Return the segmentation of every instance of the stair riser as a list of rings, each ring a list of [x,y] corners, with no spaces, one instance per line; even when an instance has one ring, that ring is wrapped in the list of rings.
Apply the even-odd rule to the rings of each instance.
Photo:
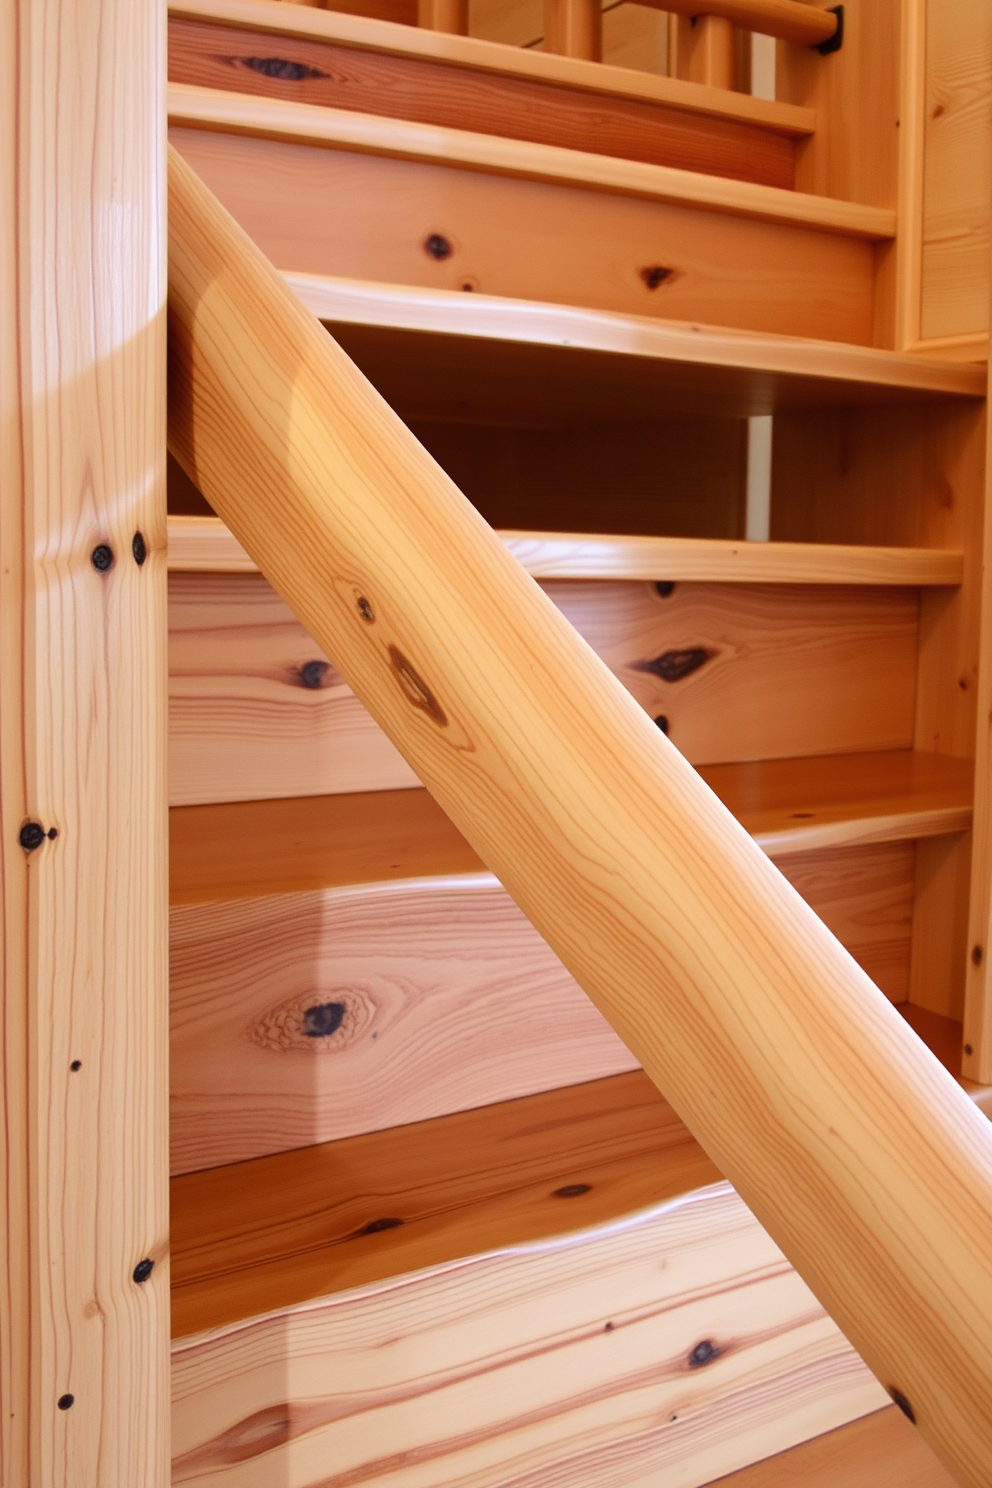
[[[757,221],[720,211],[649,201],[588,189],[302,144],[175,126],[169,138],[278,268],[415,286],[474,292],[866,345],[872,344],[875,258],[872,242],[798,225]],[[444,240],[452,252],[436,260],[424,246],[432,236]]]
[[[550,583],[545,590],[652,716],[667,718],[670,738],[694,764],[913,746],[918,599],[915,590],[798,586],[680,584],[665,598],[651,584]],[[259,575],[173,574],[170,579],[170,801],[178,805],[401,788],[417,784],[413,774],[286,607]]]
[[[689,1488],[881,1407],[888,1398],[729,1187],[719,1184],[647,1215],[596,1231],[434,1268],[180,1341],[173,1350],[174,1483],[215,1488],[314,1488],[357,1483],[394,1488],[592,1488],[657,1484],[667,1466]]]

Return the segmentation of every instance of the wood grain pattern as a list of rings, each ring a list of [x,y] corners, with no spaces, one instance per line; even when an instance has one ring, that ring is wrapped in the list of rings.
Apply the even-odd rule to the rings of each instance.
[[[409,1488],[567,1482],[575,1488],[649,1484],[673,1476],[690,1487],[804,1436],[877,1408],[882,1393],[738,1200],[722,1185],[622,1222],[351,1291],[207,1336],[180,1340],[174,1347],[175,1481],[241,1488],[271,1480],[273,1469],[290,1488],[317,1488],[332,1460],[342,1477]]]
[[[915,1429],[895,1406],[889,1406],[779,1454],[720,1479],[712,1488],[792,1488],[800,1483],[805,1488],[923,1488],[953,1488],[954,1482]]]
[[[463,38],[381,23],[376,19],[347,15],[341,12],[303,10],[270,0],[171,0],[169,16],[202,23],[230,25],[242,32],[260,32],[309,41],[331,42],[381,54],[430,60],[503,79],[525,78],[611,98],[642,100],[712,117],[759,125],[797,139],[812,134],[817,123],[811,109],[703,87],[674,78],[633,71],[627,67],[594,64],[522,47],[518,42],[533,41],[536,35],[498,39],[512,44],[496,44],[480,37]]]
[[[960,583],[964,556],[951,550],[846,546],[837,544],[750,543],[727,539],[603,536],[564,532],[502,531],[500,537],[521,565],[537,579],[679,580],[684,581],[946,586]],[[169,572],[237,573],[258,571],[248,555],[218,517],[173,515],[168,518]]]
[[[989,331],[989,181],[992,165],[992,12],[982,0],[926,0],[926,79],[920,287],[920,336],[925,339]]]
[[[654,585],[549,582],[545,591],[653,718],[665,717],[671,739],[694,764],[862,750],[907,748],[912,743],[916,654],[916,598],[912,591],[890,588],[680,585],[663,599]],[[170,800],[174,806],[290,795],[409,787],[417,779],[355,699],[334,667],[260,575],[173,574],[170,589]]]
[[[445,154],[409,159],[281,138],[256,138],[176,123],[169,137],[280,268],[406,285],[509,296],[618,312],[865,343],[870,340],[873,250],[864,240],[785,223],[753,220],[692,206],[460,166]],[[437,260],[424,247],[431,236],[443,237],[453,252]],[[355,114],[363,130],[401,127],[395,123]],[[666,167],[610,161],[610,169],[666,172]],[[496,141],[500,149],[551,151],[551,147]],[[671,269],[660,285],[644,269]],[[312,108],[326,131],[331,110]],[[605,158],[558,150],[576,161]],[[403,124],[402,128],[438,133],[434,126]],[[692,180],[715,182],[719,179],[676,172]],[[249,99],[252,108],[274,101]]]
[[[0,416],[0,613],[0,885],[2,889],[0,1033],[0,1478],[8,1487],[101,1488],[112,1483],[164,1488],[168,1480],[168,1291],[165,688],[165,328],[164,159],[161,147],[162,39],[154,7],[112,1],[39,0],[5,5],[0,16]],[[131,1273],[145,1256],[156,1262],[153,1275],[139,1286]],[[147,560],[140,568],[131,554],[136,531],[143,534]],[[118,556],[109,570],[93,563],[103,544]]]
[[[791,188],[794,174],[794,140],[777,130],[674,108],[663,103],[596,93],[427,60],[216,25],[208,26],[173,15],[169,27],[169,77],[174,82],[289,99],[502,136]],[[263,72],[257,64],[269,57],[288,64],[277,73],[274,66]]]
[[[220,130],[276,140],[303,141],[327,148],[353,150],[512,176],[714,211],[733,216],[879,242],[895,237],[895,219],[891,211],[809,194],[584,151],[340,109],[173,82],[168,87],[169,120],[175,128]]]
[[[982,1486],[992,1454],[992,1251],[992,1137],[987,1123],[834,939],[561,616],[173,150],[170,154],[170,449],[298,615],[491,868],[693,1128],[874,1370],[911,1402],[922,1432],[964,1483]]]

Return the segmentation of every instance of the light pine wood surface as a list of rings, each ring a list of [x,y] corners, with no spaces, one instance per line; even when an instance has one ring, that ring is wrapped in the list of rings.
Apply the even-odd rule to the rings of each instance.
[[[752,543],[728,539],[601,535],[561,532],[502,531],[499,536],[523,567],[537,579],[678,580],[682,581],[953,586],[960,582],[964,555],[951,550],[802,543]],[[169,572],[255,572],[255,563],[217,517],[175,514],[168,517]]]
[[[169,6],[170,17],[227,25],[249,32],[263,31],[287,38],[336,43],[363,50],[427,60],[494,75],[502,80],[524,78],[612,97],[657,103],[696,113],[758,125],[799,139],[811,135],[817,125],[813,110],[643,72],[623,66],[596,64],[476,37],[466,38],[415,29],[366,17],[284,4],[276,0],[175,0]]]
[[[914,727],[917,599],[912,589],[867,587],[677,584],[670,594],[648,584],[548,581],[544,590],[654,719],[663,718],[671,739],[693,764],[909,747]],[[328,659],[260,574],[216,574],[174,574],[170,582],[170,798],[173,805],[409,786],[417,779],[356,700]]]
[[[954,1481],[914,1428],[895,1406],[889,1406],[751,1466],[713,1482],[712,1488],[810,1488],[953,1488]]]
[[[646,1487],[670,1476],[691,1488],[754,1458],[878,1408],[884,1394],[760,1228],[727,1186],[720,1185],[613,1223],[359,1287],[208,1334],[177,1339],[173,1353],[175,1482],[258,1488],[277,1477],[290,1488],[314,1488],[327,1481],[327,1463],[365,1483],[423,1488],[566,1482],[573,1488]],[[397,1233],[395,1228],[366,1238],[371,1247]],[[582,1197],[549,1202],[580,1207]]]
[[[168,1232],[165,692],[166,654],[164,161],[161,126],[164,39],[155,7],[105,0],[38,0],[4,5],[0,16],[0,403],[4,430],[0,452],[0,803],[2,1140],[0,1144],[0,1479],[7,1488],[109,1488],[110,1484],[162,1488],[168,1483]],[[146,1257],[155,1269],[139,1283],[133,1269]],[[141,532],[146,561],[139,567],[131,545]]]
[[[175,153],[170,153],[170,447],[187,473],[285,597],[466,835],[689,1123],[879,1376],[911,1402],[921,1429],[964,1483],[981,1485],[992,1453],[992,1252],[992,1137],[983,1118],[781,876],[561,616]]]

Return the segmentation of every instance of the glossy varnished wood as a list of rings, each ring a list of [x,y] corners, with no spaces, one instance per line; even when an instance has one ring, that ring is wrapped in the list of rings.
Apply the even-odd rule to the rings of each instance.
[[[604,95],[523,77],[455,67],[451,63],[351,47],[336,43],[204,23],[173,15],[169,27],[169,77],[174,82],[299,101],[497,135],[790,188],[794,173],[794,141],[785,133],[742,121],[716,117],[642,99]],[[264,71],[258,61],[271,60]]]
[[[963,1481],[980,1488],[992,1453],[992,1315],[986,1286],[992,1214],[992,1137],[983,1118],[864,976],[588,649],[343,356],[298,306],[274,273],[173,152],[170,220],[171,446],[180,463],[301,617],[501,879],[778,1237],[873,1368],[910,1400],[922,1429]]]
[[[175,1178],[172,1183],[173,1334],[179,1337],[387,1277],[618,1217],[719,1179],[720,1175],[642,1071],[399,1128]]]
[[[886,1397],[734,1194],[720,1184],[619,1220],[375,1282],[175,1342],[173,1354],[175,1482],[243,1488],[276,1480],[290,1488],[324,1486],[330,1461],[337,1477],[375,1485],[495,1488],[513,1481],[567,1481],[571,1488],[603,1488],[604,1483],[649,1484],[671,1475],[687,1488],[878,1407]]]
[[[944,549],[865,547],[838,544],[750,543],[727,539],[636,537],[559,532],[505,531],[500,534],[510,551],[533,576],[540,579],[680,580],[685,581],[949,586],[959,583],[963,569],[963,554]],[[168,517],[169,572],[239,573],[257,571],[254,562],[217,517],[179,514]]]

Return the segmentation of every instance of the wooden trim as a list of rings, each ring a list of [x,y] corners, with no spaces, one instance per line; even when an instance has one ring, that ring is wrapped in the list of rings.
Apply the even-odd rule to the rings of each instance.
[[[0,391],[3,434],[0,473],[0,833],[3,1137],[0,1151],[0,1478],[5,1485],[165,1485],[169,1482],[168,1050],[165,725],[166,677],[164,97],[164,29],[157,7],[119,0],[22,0],[3,6],[0,156]]]
[[[950,336],[916,340],[904,349],[909,354],[945,359],[949,361],[976,362],[987,362],[989,354],[989,333],[983,331]]]
[[[921,1430],[964,1484],[982,1488],[992,1456],[992,1133],[982,1115],[622,687],[577,638],[569,625],[186,165],[170,151],[170,449],[449,814],[601,1010],[808,1282],[875,1374],[909,1401]]]
[[[667,12],[695,19],[699,17],[715,17],[725,19],[741,29],[771,36],[800,46],[817,47],[829,41],[836,35],[839,19],[828,10],[793,0],[656,0],[641,0],[649,5]]]
[[[289,141],[436,164],[681,205],[875,241],[895,236],[895,214],[887,210],[763,185],[553,146],[280,99],[170,83],[168,89],[169,124]]]
[[[884,389],[887,394],[930,394],[985,398],[985,369],[969,365],[932,361],[881,349],[696,325],[492,296],[406,287],[294,272],[283,277],[314,316],[329,324],[351,324],[591,351],[717,369],[775,374],[747,406],[747,412],[770,413],[795,390],[810,401],[857,402],[858,390]]]
[[[898,185],[898,227],[896,247],[895,321],[895,347],[905,352],[919,344],[921,321],[926,74],[926,0],[902,0],[902,31],[900,73],[900,111]]]
[[[501,532],[506,547],[530,574],[539,579],[725,582],[955,586],[963,580],[963,554],[943,549],[880,548],[819,544],[761,542],[753,543],[715,539],[603,536],[561,533]],[[168,518],[169,568],[172,572],[255,572],[257,567],[219,518],[175,515]]]
[[[675,79],[472,38],[418,30],[405,25],[283,3],[279,0],[178,0],[168,6],[168,15],[274,33],[440,62],[463,68],[577,88],[596,94],[635,99],[767,128],[796,139],[813,135],[816,125],[815,111],[801,106],[754,98]]]

